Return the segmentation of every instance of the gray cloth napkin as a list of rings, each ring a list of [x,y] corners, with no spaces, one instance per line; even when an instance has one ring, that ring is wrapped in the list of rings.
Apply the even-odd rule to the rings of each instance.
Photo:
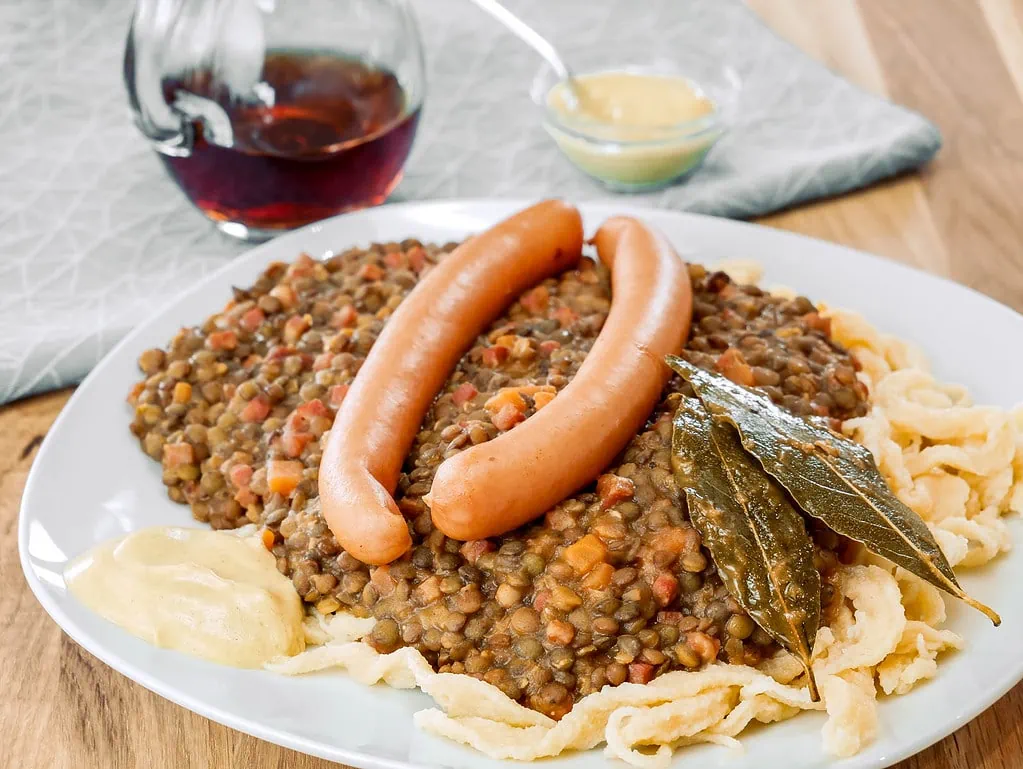
[[[77,382],[126,331],[159,305],[246,248],[220,235],[190,206],[131,123],[120,77],[123,41],[131,11],[129,0],[14,0],[0,4],[0,89],[5,107],[0,108],[0,403]],[[938,130],[922,117],[857,89],[780,40],[737,0],[511,0],[507,4],[547,35],[582,69],[604,60],[617,65],[668,58],[697,69],[730,64],[744,81],[735,123],[695,177],[661,192],[627,196],[629,202],[743,218],[856,188],[925,163],[941,145]],[[466,0],[414,0],[426,48],[429,86],[423,121],[404,179],[392,200],[495,196],[536,198],[553,195],[579,200],[606,198],[610,194],[567,163],[543,130],[528,91],[539,59]]]

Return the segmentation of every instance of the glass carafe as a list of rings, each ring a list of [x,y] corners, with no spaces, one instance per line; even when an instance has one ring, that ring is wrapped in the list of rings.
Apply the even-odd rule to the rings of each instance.
[[[171,175],[191,201],[225,233],[255,241],[345,211],[381,203],[398,183],[415,134],[425,91],[421,41],[407,0],[138,0],[126,44],[124,76],[137,125],[152,144]]]

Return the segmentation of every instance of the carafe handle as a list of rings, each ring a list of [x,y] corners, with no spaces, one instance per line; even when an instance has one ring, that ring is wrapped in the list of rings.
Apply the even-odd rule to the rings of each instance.
[[[173,29],[182,14],[183,0],[137,0],[126,42],[124,61],[124,81],[137,126],[161,153],[177,157],[186,157],[192,152],[194,133],[191,122],[179,111],[166,102],[163,91],[163,80],[166,74],[164,64],[166,46],[171,42]]]

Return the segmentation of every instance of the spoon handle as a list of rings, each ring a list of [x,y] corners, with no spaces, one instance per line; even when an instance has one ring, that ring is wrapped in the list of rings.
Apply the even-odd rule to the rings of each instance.
[[[505,7],[495,0],[469,0],[477,6],[495,18],[543,57],[552,67],[560,80],[571,82],[573,75],[551,43]]]

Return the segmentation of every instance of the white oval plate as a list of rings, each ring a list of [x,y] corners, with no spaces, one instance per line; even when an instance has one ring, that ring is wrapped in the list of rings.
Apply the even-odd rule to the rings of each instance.
[[[73,639],[110,666],[171,701],[235,729],[296,750],[369,769],[419,767],[494,769],[505,764],[414,729],[411,714],[433,703],[421,692],[359,686],[338,672],[295,678],[219,666],[145,644],[91,613],[67,593],[60,573],[68,559],[109,538],[155,524],[193,525],[188,509],[169,502],[161,482],[159,465],[145,457],[128,429],[130,412],[124,397],[139,375],[135,362],[142,349],[164,345],[182,325],[196,324],[223,305],[232,285],[247,286],[271,260],[291,260],[302,250],[316,256],[356,245],[414,237],[442,243],[480,230],[527,204],[521,201],[394,204],[329,220],[257,247],[209,277],[132,332],[102,361],[75,393],[48,434],[28,478],[20,514],[19,549],[28,584],[51,616]],[[725,258],[755,258],[766,266],[765,284],[780,283],[836,305],[857,309],[883,329],[918,342],[930,356],[938,376],[968,385],[978,402],[1010,407],[1023,395],[1023,356],[1006,353],[1023,338],[1023,317],[968,288],[854,250],[770,229],[721,219],[608,204],[583,205],[588,233],[609,214],[632,213],[659,227],[684,255],[709,263]],[[1023,631],[1023,606],[1016,586],[1023,584],[1023,557],[1017,549],[983,569],[963,573],[965,588],[1001,613],[1003,626],[995,630],[981,615],[949,600],[949,626],[966,637],[968,649],[942,658],[938,677],[904,696],[882,700],[878,739],[842,767],[885,767],[932,744],[976,716],[1023,677],[1019,639]],[[817,767],[831,762],[821,749],[822,714],[808,712],[790,721],[752,730],[742,738],[746,753],[737,756],[722,748],[703,746],[682,750],[674,759],[708,767]],[[597,750],[552,760],[544,766],[574,769],[608,763]],[[1011,522],[1016,538],[1021,534],[1017,520]]]

